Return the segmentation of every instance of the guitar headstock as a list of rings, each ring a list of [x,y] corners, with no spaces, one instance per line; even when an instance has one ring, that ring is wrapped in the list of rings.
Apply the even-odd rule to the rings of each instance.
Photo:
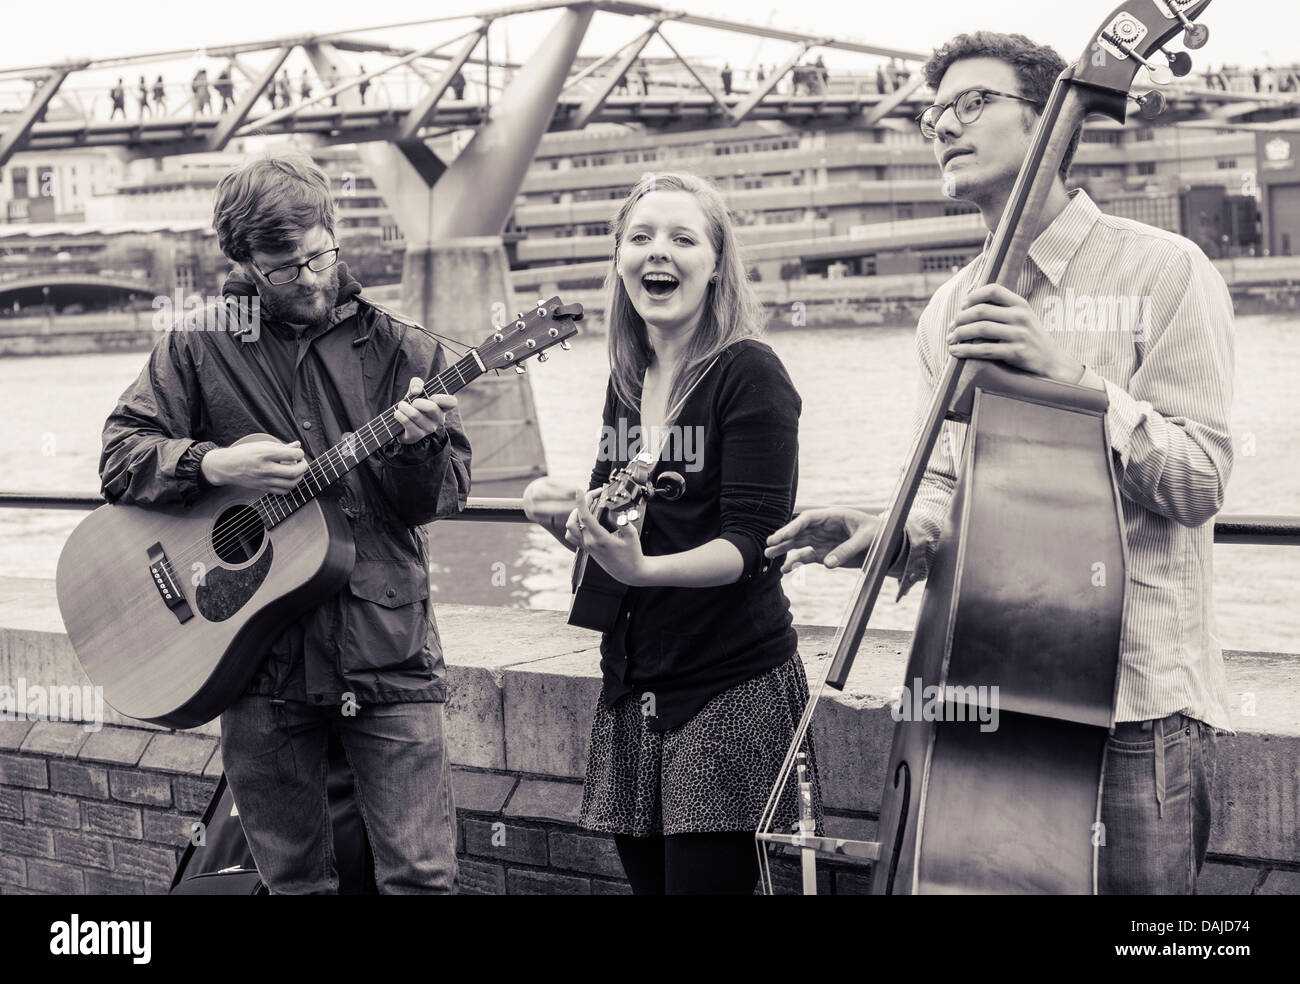
[[[1080,88],[1090,111],[1104,114],[1120,122],[1125,120],[1127,95],[1140,69],[1146,68],[1151,82],[1157,85],[1167,84],[1175,75],[1184,76],[1191,70],[1191,59],[1185,52],[1169,53],[1164,50],[1167,43],[1180,33],[1187,48],[1198,49],[1208,41],[1208,28],[1195,22],[1209,4],[1210,0],[1130,0],[1113,11],[1094,33],[1092,41],[1078,62],[1067,71]],[[1156,98],[1142,102],[1143,114],[1151,118],[1163,108],[1163,96],[1156,92]]]
[[[485,370],[515,368],[536,354],[540,361],[545,361],[544,351],[557,344],[565,349],[569,348],[567,340],[579,333],[576,322],[584,318],[581,304],[565,304],[556,296],[546,300],[539,300],[531,309],[519,313],[514,320],[505,324],[483,341],[475,350]]]

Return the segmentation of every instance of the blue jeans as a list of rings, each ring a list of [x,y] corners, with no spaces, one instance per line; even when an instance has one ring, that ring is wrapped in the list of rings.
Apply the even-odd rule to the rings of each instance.
[[[1211,818],[1211,797],[1216,739],[1212,727],[1179,713],[1160,720],[1118,724],[1107,745],[1101,812],[1105,840],[1100,849],[1099,887],[1101,894],[1193,894],[1208,846]]]
[[[338,884],[326,790],[328,729],[335,727],[355,777],[356,797],[374,856],[377,888],[383,894],[452,893],[456,879],[455,818],[444,732],[444,704],[421,702],[363,705],[350,717],[337,705],[319,706],[293,701],[273,705],[267,696],[248,695],[235,702],[221,717],[223,764],[248,842],[262,879],[273,894],[336,893]]]

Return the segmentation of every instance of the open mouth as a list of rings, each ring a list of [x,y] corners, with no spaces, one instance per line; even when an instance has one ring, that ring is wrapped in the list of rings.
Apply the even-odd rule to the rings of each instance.
[[[644,289],[652,296],[658,298],[667,297],[675,291],[679,285],[678,279],[670,274],[658,272],[646,273],[641,279]]]

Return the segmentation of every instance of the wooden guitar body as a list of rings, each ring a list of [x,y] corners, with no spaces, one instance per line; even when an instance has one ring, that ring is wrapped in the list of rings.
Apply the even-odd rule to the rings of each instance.
[[[568,624],[605,633],[614,629],[628,587],[610,575],[584,551],[580,550],[574,564],[571,589],[573,593],[568,618]]]
[[[107,702],[125,716],[177,728],[193,728],[219,715],[247,686],[277,634],[290,622],[342,588],[353,566],[354,549],[350,527],[336,504],[329,499],[311,499],[268,532],[253,518],[245,528],[251,535],[239,543],[219,544],[228,558],[243,552],[246,560],[223,560],[214,547],[212,532],[217,519],[256,500],[260,493],[234,486],[213,488],[189,506],[142,507],[106,504],[93,512],[73,531],[59,559],[56,584],[60,607],[70,641],[92,683],[103,687]],[[159,549],[168,562],[186,609],[168,607],[153,576]],[[277,440],[269,435],[253,434],[236,443]]]

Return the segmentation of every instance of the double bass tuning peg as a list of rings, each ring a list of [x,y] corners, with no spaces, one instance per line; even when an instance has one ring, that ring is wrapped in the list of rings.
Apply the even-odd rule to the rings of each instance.
[[[1192,24],[1188,23],[1186,27],[1184,35],[1184,43],[1187,48],[1195,50],[1202,48],[1208,42],[1209,36],[1209,31],[1208,27],[1202,24]]]
[[[1187,48],[1194,50],[1200,49],[1208,42],[1209,36],[1208,27],[1202,24],[1191,22],[1177,5],[1176,0],[1165,0],[1166,4],[1175,17],[1181,22],[1184,28],[1184,43]]]
[[[1192,68],[1192,59],[1186,52],[1171,52],[1161,48],[1168,62],[1169,68],[1173,75],[1180,78],[1187,76]]]
[[[1136,98],[1142,117],[1147,120],[1154,120],[1163,112],[1167,104],[1167,100],[1163,93],[1157,90],[1152,90]]]

